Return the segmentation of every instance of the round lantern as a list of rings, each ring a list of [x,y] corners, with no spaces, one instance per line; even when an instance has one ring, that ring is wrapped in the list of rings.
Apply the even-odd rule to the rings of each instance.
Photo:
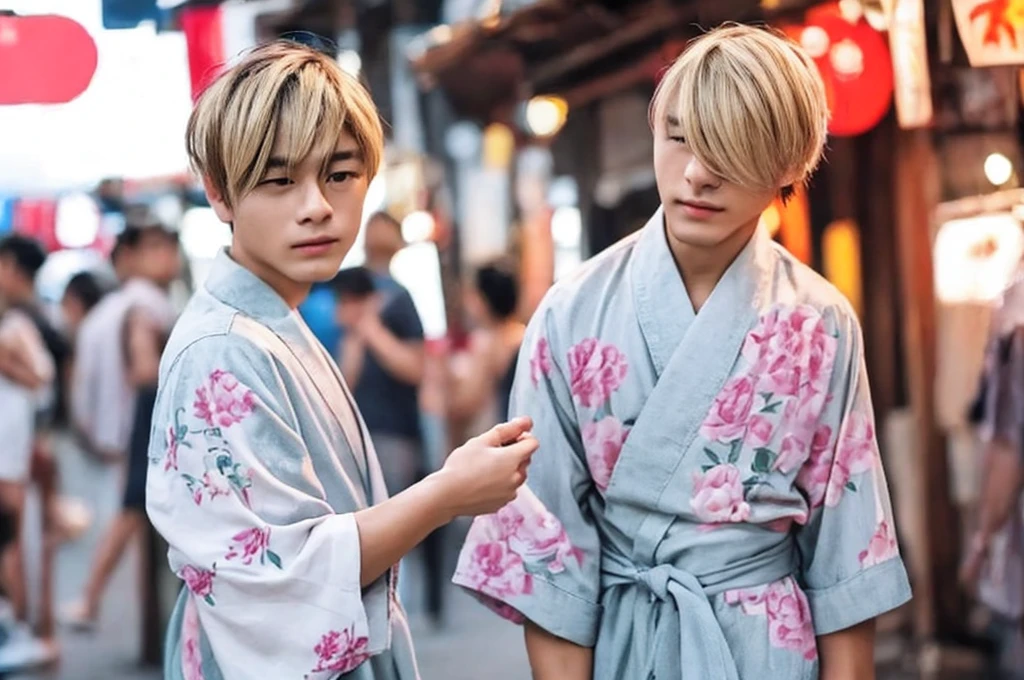
[[[84,27],[67,17],[52,15],[38,15],[24,16],[0,15],[0,104],[49,104],[69,102],[84,92],[90,83],[97,67],[98,57],[96,44]]]
[[[835,12],[808,12],[806,26],[787,29],[787,33],[801,44],[815,62],[824,81],[831,114],[829,126],[830,133],[837,136],[855,136],[868,131],[880,122],[890,107],[893,96],[893,69],[889,50],[884,38],[863,19],[851,23]]]

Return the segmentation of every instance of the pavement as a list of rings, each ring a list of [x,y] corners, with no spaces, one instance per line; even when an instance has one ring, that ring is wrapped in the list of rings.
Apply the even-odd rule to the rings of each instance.
[[[402,593],[408,610],[423,680],[528,680],[530,676],[520,628],[497,617],[452,585],[446,590],[444,624],[435,627],[424,615],[420,601],[423,575],[416,555],[403,568],[403,578],[409,581]],[[140,667],[140,600],[137,574],[139,558],[136,546],[118,568],[108,588],[97,630],[90,635],[60,631],[61,665],[46,671],[15,676],[27,680],[157,680],[162,677],[159,669]],[[120,497],[120,473],[85,458],[70,442],[61,442],[59,448],[63,493],[85,501],[95,513],[91,528],[82,537],[65,545],[58,556],[55,588],[58,603],[72,601],[78,597],[103,530],[117,511]],[[921,676],[911,668],[898,664],[878,672],[881,680],[910,680]],[[450,565],[445,570],[450,573],[466,524],[454,525],[448,535]],[[899,658],[898,640],[880,640],[879,657]],[[954,677],[966,679],[980,676],[958,673]]]

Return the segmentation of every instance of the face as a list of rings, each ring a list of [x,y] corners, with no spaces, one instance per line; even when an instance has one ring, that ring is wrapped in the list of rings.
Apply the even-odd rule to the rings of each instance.
[[[754,231],[761,215],[778,193],[776,189],[754,190],[726,181],[709,171],[688,147],[676,119],[669,117],[658,122],[654,134],[654,162],[657,186],[664,211],[668,234],[671,239],[681,245],[705,249],[746,241]]]
[[[132,260],[134,264],[134,274],[151,280],[160,285],[168,285],[179,275],[181,268],[180,250],[176,241],[166,236],[157,234],[143,236],[132,255]]]
[[[16,265],[10,258],[6,257],[0,256],[0,297],[10,297],[18,287],[20,280],[19,272]]]
[[[335,318],[338,324],[344,328],[349,329],[358,325],[363,319],[366,314],[371,313],[373,306],[374,296],[356,297],[349,295],[342,295],[339,299],[335,309]]]
[[[65,322],[66,326],[72,333],[76,333],[86,315],[86,310],[80,299],[74,295],[65,293],[61,301],[62,316]]]
[[[405,244],[399,229],[393,224],[383,219],[370,220],[366,230],[364,247],[369,257],[389,259],[404,248]]]
[[[255,188],[229,207],[208,183],[207,191],[212,206],[222,221],[233,224],[232,257],[266,282],[293,307],[304,299],[313,283],[329,280],[337,273],[358,232],[368,181],[357,143],[349,133],[344,132],[339,138],[329,164],[324,168],[319,159],[306,158],[289,170],[276,142],[267,170]]]

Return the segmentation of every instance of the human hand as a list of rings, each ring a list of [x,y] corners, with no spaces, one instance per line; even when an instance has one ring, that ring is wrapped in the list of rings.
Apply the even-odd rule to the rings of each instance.
[[[498,425],[485,433],[468,441],[451,453],[441,471],[436,473],[443,482],[446,490],[445,498],[451,516],[490,514],[515,499],[518,489],[526,481],[526,469],[539,444],[530,432],[532,421],[528,418],[517,418],[509,422]]]

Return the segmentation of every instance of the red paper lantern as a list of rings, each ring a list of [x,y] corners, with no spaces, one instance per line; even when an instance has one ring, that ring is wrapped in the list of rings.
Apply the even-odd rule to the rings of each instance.
[[[52,15],[34,15],[30,16],[0,16],[0,104],[49,104],[69,102],[86,90],[96,70],[98,57],[96,44],[84,27],[67,17]]]
[[[889,50],[884,38],[862,18],[853,24],[831,11],[808,12],[806,26],[789,28],[785,31],[801,44],[815,62],[824,81],[831,114],[829,132],[837,136],[854,136],[869,131],[885,117],[893,98],[893,68]]]
[[[180,23],[186,38],[192,96],[194,101],[217,76],[223,67],[225,60],[221,7],[215,6],[197,6],[184,9],[180,17]]]

